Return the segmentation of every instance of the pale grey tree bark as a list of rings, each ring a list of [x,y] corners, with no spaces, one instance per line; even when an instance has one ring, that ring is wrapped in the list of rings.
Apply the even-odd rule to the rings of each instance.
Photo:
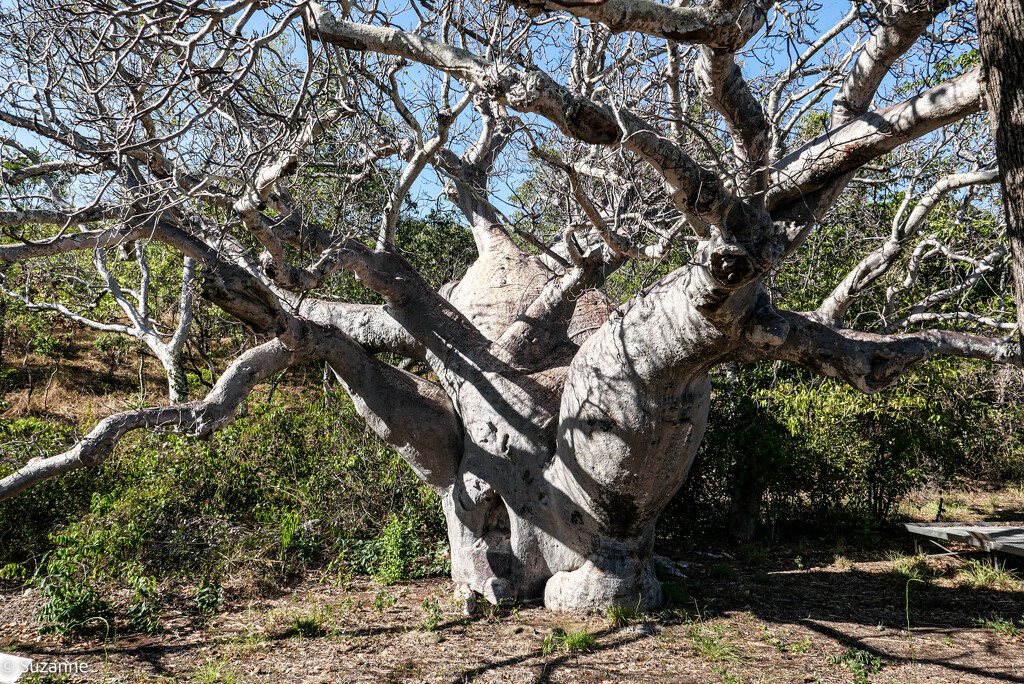
[[[858,294],[892,270],[940,196],[993,178],[979,167],[941,180],[904,221],[893,222],[888,240],[848,275],[818,312],[789,312],[774,307],[763,282],[797,250],[866,163],[981,111],[978,69],[871,106],[883,82],[944,6],[899,5],[844,43],[859,14],[852,12],[806,46],[763,100],[746,79],[737,55],[760,35],[775,36],[780,22],[765,3],[724,0],[686,8],[639,0],[585,3],[513,2],[500,21],[452,8],[411,18],[302,1],[269,8],[243,0],[227,5],[94,5],[85,16],[123,40],[109,50],[140,50],[152,73],[119,75],[140,106],[123,118],[97,112],[103,131],[54,123],[70,117],[14,90],[0,108],[0,121],[49,143],[66,173],[96,174],[120,185],[118,202],[96,181],[91,202],[75,206],[11,199],[0,213],[0,224],[54,226],[44,241],[9,238],[0,247],[0,264],[146,238],[162,241],[199,265],[204,297],[269,341],[238,357],[203,401],[112,415],[69,452],[31,463],[0,481],[0,500],[48,477],[104,461],[126,430],[168,425],[200,435],[218,428],[257,383],[292,364],[327,362],[368,422],[441,497],[448,525],[453,580],[465,596],[482,595],[492,602],[541,600],[551,609],[590,609],[612,604],[658,606],[663,599],[652,563],[656,520],[687,475],[708,424],[711,369],[728,362],[789,361],[871,393],[883,390],[914,364],[940,354],[1022,365],[1018,342],[942,329],[878,335],[843,328],[843,314]],[[394,248],[398,214],[417,177],[434,172],[473,235],[479,257],[459,281],[436,292]],[[533,191],[560,224],[554,232],[498,210],[493,185],[518,153],[553,173]],[[381,204],[365,221],[343,200],[330,212],[303,200],[304,179],[326,169],[343,182],[341,196],[369,177],[381,179]],[[599,293],[608,276],[629,259],[659,261],[683,244],[689,261],[618,306]],[[564,21],[581,37],[566,72],[549,74],[541,66],[555,48],[526,49]],[[257,60],[268,41],[292,31],[309,60],[275,72]],[[829,130],[797,141],[792,117],[838,90]],[[385,299],[386,305],[352,304],[331,297],[328,286],[342,269]],[[416,360],[430,369],[430,381],[378,360],[384,351]],[[827,65],[816,60],[834,41],[854,48]],[[408,63],[435,80],[402,86]],[[164,107],[190,116],[152,118]],[[287,92],[282,101],[261,101],[267,92]],[[244,28],[261,11],[260,31]],[[683,60],[692,65],[692,83],[684,80]],[[144,232],[125,219],[146,217]],[[38,177],[53,175],[53,168],[37,164]],[[141,82],[167,86],[150,95]],[[996,262],[977,257],[979,273]],[[703,121],[723,123],[721,135]]]

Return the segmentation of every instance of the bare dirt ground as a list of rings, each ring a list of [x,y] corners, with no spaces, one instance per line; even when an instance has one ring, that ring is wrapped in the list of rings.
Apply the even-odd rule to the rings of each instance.
[[[0,594],[0,651],[33,658],[39,663],[68,662],[89,664],[85,675],[34,681],[181,682],[588,682],[1024,682],[1024,585],[1005,572],[972,587],[971,562],[952,558],[915,559],[890,553],[882,559],[856,558],[810,546],[803,557],[765,556],[755,550],[743,559],[706,552],[674,587],[674,607],[616,627],[603,615],[567,617],[533,607],[482,610],[468,618],[450,598],[452,585],[441,578],[385,587],[363,578],[341,586],[324,578],[305,581],[277,596],[248,596],[242,587],[229,588],[224,608],[208,621],[189,612],[185,598],[191,587],[169,587],[158,636],[127,634],[105,639],[102,630],[68,637],[40,635],[36,618],[40,597],[18,590]],[[592,651],[544,653],[543,641],[557,629],[590,631],[596,638]],[[927,580],[910,582],[907,611],[907,580],[913,576]]]

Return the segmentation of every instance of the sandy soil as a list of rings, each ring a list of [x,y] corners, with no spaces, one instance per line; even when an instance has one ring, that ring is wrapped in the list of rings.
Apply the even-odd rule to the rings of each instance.
[[[0,597],[0,651],[31,657],[41,663],[63,661],[89,664],[86,675],[35,681],[178,682],[589,682],[1024,682],[1024,586],[1007,575],[986,587],[973,587],[964,579],[962,559],[938,558],[916,563],[928,582],[910,582],[908,633],[907,577],[897,569],[909,559],[859,560],[832,554],[830,564],[802,558],[756,558],[745,563],[724,554],[706,554],[678,585],[675,607],[616,627],[603,615],[566,617],[535,607],[489,609],[465,618],[450,597],[451,583],[438,579],[383,587],[364,578],[341,587],[327,578],[308,580],[277,596],[251,596],[241,587],[229,588],[225,607],[209,621],[189,612],[190,587],[168,587],[160,632],[153,637],[129,633],[105,639],[102,629],[67,637],[41,635],[35,618],[41,601],[36,594],[10,589]],[[543,651],[543,640],[557,629],[590,631],[597,639],[591,652]],[[432,613],[423,604],[437,598],[436,631],[427,628]]]

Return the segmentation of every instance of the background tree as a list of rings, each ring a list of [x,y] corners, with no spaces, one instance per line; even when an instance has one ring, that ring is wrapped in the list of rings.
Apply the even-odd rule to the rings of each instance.
[[[226,3],[87,3],[72,10],[27,2],[4,15],[4,68],[16,76],[3,94],[0,120],[72,175],[70,197],[26,207],[20,197],[0,211],[0,224],[51,226],[45,240],[10,235],[0,252],[5,264],[145,239],[161,242],[199,264],[204,298],[250,328],[260,343],[235,358],[204,400],[113,414],[64,454],[33,460],[0,481],[0,499],[50,477],[103,461],[126,431],[167,426],[202,436],[222,427],[257,384],[295,364],[328,363],[366,421],[440,495],[448,527],[453,578],[467,597],[478,592],[491,601],[542,599],[552,609],[661,602],[651,562],[655,520],[685,478],[704,435],[711,403],[710,370],[722,364],[788,360],[872,394],[893,384],[912,365],[941,354],[1021,365],[1020,343],[975,333],[1008,322],[971,311],[968,293],[994,271],[1006,250],[967,255],[916,237],[942,197],[955,193],[974,208],[973,186],[994,180],[989,157],[962,124],[982,109],[980,74],[964,47],[974,40],[971,12],[939,2],[855,6],[820,33],[810,7],[724,0],[686,8],[632,0],[588,4],[541,2],[376,5]],[[815,245],[810,239],[835,207],[872,182],[889,183],[904,193],[876,248],[852,264],[840,250],[829,260],[838,284],[823,302],[787,311],[773,292]],[[470,229],[478,257],[458,281],[436,288],[399,254],[401,214],[412,191],[441,194],[456,206]],[[897,291],[877,333],[843,327],[854,305],[899,264],[910,284]],[[940,257],[964,265],[945,275],[965,278],[927,294],[901,316],[902,297]],[[970,150],[908,176],[885,155],[952,144]],[[624,304],[600,292],[628,262],[646,262],[641,288]],[[356,304],[331,294],[344,271],[386,302]],[[329,173],[340,183],[328,198],[308,184],[307,176]],[[785,63],[748,82],[740,62]],[[377,356],[412,358],[430,372],[409,373]],[[823,225],[842,240],[853,231],[841,221]],[[381,202],[360,201],[373,178]],[[834,92],[830,116],[815,106]],[[522,192],[498,192],[500,180]]]
[[[982,0],[977,9],[982,60],[990,116],[998,157],[998,166],[1004,193],[1009,238],[1014,260],[1015,300],[1019,317],[1024,311],[1024,143],[1020,134],[1024,128],[1024,78],[1020,64],[1024,54],[1024,39],[1019,28],[1024,20],[1024,8],[1018,3],[1004,3]]]

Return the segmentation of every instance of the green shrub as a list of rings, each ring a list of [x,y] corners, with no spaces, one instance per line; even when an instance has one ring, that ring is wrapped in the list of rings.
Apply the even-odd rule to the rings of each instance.
[[[219,580],[215,578],[204,578],[197,587],[195,599],[197,611],[203,615],[212,615],[218,610],[223,603],[223,596],[221,584]]]
[[[65,631],[111,612],[108,588],[128,582],[136,597],[123,615],[137,628],[153,632],[159,624],[157,581],[167,578],[200,581],[195,601],[200,614],[214,613],[222,600],[219,582],[210,578],[251,576],[262,582],[317,568],[369,574],[387,582],[448,572],[445,527],[437,495],[418,480],[399,455],[368,432],[349,401],[341,394],[306,397],[280,391],[281,404],[267,406],[254,396],[235,422],[205,443],[181,435],[140,432],[129,434],[104,465],[45,482],[0,505],[0,537],[6,542],[0,550],[0,565],[8,578],[36,575],[46,601],[43,617]],[[0,470],[0,477],[34,456],[58,454],[74,441],[73,431],[33,420],[0,421],[0,443],[5,444]],[[47,559],[37,566],[33,558]]]
[[[44,601],[38,618],[47,624],[44,630],[60,633],[69,633],[80,629],[94,621],[101,621],[109,625],[112,610],[110,602],[102,598],[86,568],[63,547],[51,554],[45,566],[47,572],[36,581]]]
[[[1024,410],[989,368],[969,360],[945,359],[914,367],[893,388],[868,397],[838,380],[814,378],[801,367],[760,364],[738,367],[732,375],[712,373],[712,397],[708,430],[688,478],[661,518],[661,534],[715,532],[725,526],[733,527],[743,511],[753,511],[756,521],[780,531],[790,529],[806,532],[809,524],[822,531],[851,533],[860,544],[872,545],[880,529],[898,513],[898,505],[907,493],[927,480],[942,483],[964,476],[1009,480],[1024,476],[1024,440],[1012,425],[1024,419]]]

